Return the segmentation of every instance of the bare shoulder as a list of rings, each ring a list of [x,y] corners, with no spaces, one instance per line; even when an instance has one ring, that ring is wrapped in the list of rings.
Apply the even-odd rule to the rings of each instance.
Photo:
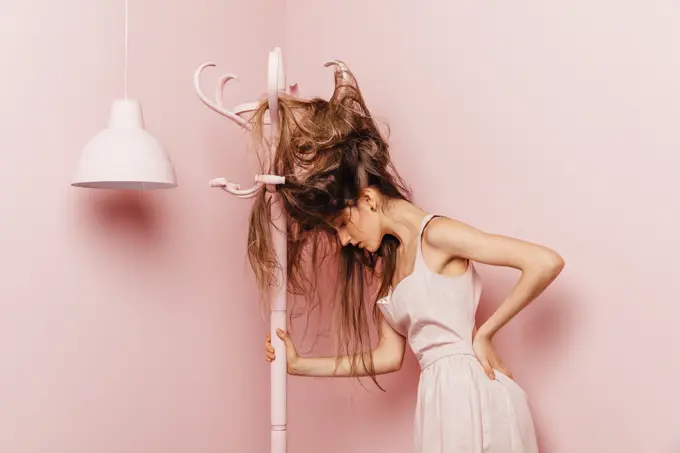
[[[502,234],[487,232],[459,220],[443,216],[437,216],[431,220],[423,233],[423,241],[429,246],[447,253],[451,258],[463,258],[487,264],[511,267],[521,269],[536,265],[562,268],[564,264],[561,256],[548,247],[517,238],[510,237]]]
[[[429,245],[436,248],[440,248],[446,245],[452,241],[459,241],[464,240],[466,236],[484,234],[484,232],[462,221],[450,217],[442,216],[435,216],[428,224],[423,233],[423,240]]]

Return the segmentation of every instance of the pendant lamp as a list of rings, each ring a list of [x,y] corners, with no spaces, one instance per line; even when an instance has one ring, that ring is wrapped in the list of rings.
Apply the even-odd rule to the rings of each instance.
[[[125,50],[124,99],[114,100],[110,112],[108,126],[92,138],[82,151],[75,175],[71,185],[76,187],[127,190],[148,190],[174,188],[177,184],[174,168],[168,155],[158,141],[145,130],[141,104],[138,100],[128,99],[127,92],[128,52],[128,0],[125,0]]]

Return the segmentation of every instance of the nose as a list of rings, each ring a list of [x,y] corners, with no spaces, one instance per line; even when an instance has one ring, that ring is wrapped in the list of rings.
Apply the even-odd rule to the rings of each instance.
[[[351,239],[348,233],[344,231],[340,231],[339,234],[342,245],[345,246],[349,243]]]

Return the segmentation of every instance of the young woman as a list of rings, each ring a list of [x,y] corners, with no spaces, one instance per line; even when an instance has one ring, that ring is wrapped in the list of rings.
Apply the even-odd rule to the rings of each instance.
[[[277,332],[285,342],[288,373],[298,376],[369,376],[378,384],[375,376],[400,370],[407,341],[421,367],[416,411],[414,449],[415,453],[537,453],[534,427],[526,395],[513,379],[494,349],[492,340],[497,332],[533,300],[557,277],[565,264],[559,254],[543,246],[497,234],[486,233],[455,219],[426,212],[411,202],[409,193],[390,161],[388,144],[368,111],[352,73],[340,62],[334,62],[336,88],[331,99],[300,100],[282,95],[280,102],[280,140],[268,170],[286,177],[286,184],[276,187],[289,219],[288,274],[289,291],[306,296],[313,307],[319,293],[318,278],[328,279],[325,262],[337,265],[337,285],[330,301],[334,309],[339,352],[336,357],[301,357],[287,332]],[[518,268],[522,276],[497,311],[477,329],[474,321],[482,286],[473,262]],[[248,254],[263,291],[271,283],[277,265],[269,235],[268,199],[263,191],[252,211]],[[253,119],[256,133],[260,136],[267,105],[265,100]],[[378,341],[371,346],[369,339],[370,311],[378,331]],[[265,347],[267,360],[277,359],[268,336]]]

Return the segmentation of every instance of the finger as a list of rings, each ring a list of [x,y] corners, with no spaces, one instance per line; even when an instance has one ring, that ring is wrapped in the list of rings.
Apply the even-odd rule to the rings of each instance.
[[[267,342],[271,342],[271,336],[269,332],[267,332],[266,336],[266,340]]]
[[[502,361],[498,360],[494,365],[493,368],[494,368],[502,373],[507,377],[512,379],[512,375],[510,371],[507,367]]]
[[[484,370],[489,378],[489,379],[494,380],[495,378],[495,374],[492,367],[489,362],[488,360],[483,360],[482,363]]]
[[[287,343],[290,339],[288,333],[284,331],[281,329],[277,329],[277,334],[283,341]]]

